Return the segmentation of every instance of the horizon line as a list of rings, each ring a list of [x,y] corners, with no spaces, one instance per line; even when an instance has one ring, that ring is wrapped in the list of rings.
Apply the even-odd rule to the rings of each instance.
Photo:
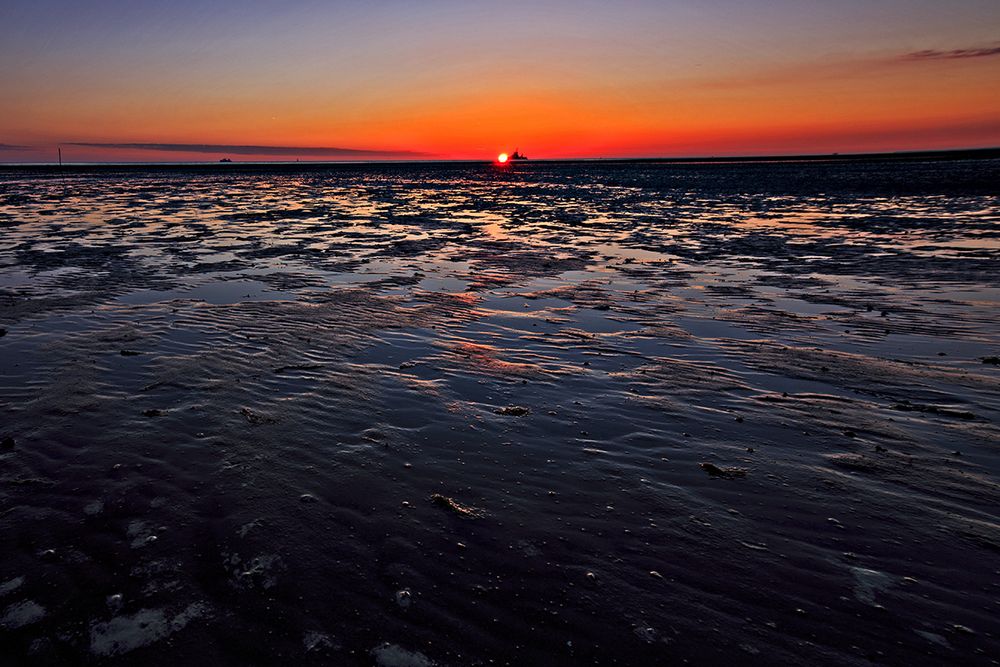
[[[768,154],[664,156],[608,156],[586,157],[534,158],[518,164],[547,163],[699,163],[775,162],[816,161],[844,161],[848,160],[925,158],[956,159],[969,158],[992,159],[1000,158],[1000,145],[988,147],[940,149],[909,149],[896,151]],[[307,167],[344,165],[413,164],[496,164],[495,158],[457,158],[451,159],[427,158],[423,159],[387,159],[264,161],[257,160],[237,161],[107,162],[0,162],[0,168],[9,169],[40,167],[66,168],[135,167],[207,167],[212,166],[222,169],[244,166],[298,166]]]

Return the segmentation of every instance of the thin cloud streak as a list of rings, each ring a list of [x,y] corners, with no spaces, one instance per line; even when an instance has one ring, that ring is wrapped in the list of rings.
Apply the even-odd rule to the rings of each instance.
[[[892,55],[849,58],[825,61],[803,62],[766,71],[719,78],[693,83],[697,88],[721,89],[797,83],[806,80],[817,81],[847,79],[888,72],[920,62],[968,60],[996,56],[1000,56],[1000,46],[989,47],[936,50],[930,49]]]
[[[918,60],[955,60],[990,57],[1000,55],[1000,46],[995,46],[991,47],[968,48],[948,50],[938,50],[930,49],[912,52],[903,55],[900,59],[909,61]]]
[[[32,148],[28,146],[16,145],[0,143],[0,151],[12,151],[29,150]]]
[[[66,145],[84,147],[117,150],[143,150],[180,153],[232,154],[239,155],[350,157],[389,157],[408,156],[413,157],[426,156],[426,153],[407,151],[356,149],[336,147],[310,147],[210,144],[137,143],[70,142]]]

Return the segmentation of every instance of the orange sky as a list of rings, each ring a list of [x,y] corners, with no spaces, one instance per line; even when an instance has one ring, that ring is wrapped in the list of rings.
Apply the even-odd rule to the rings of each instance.
[[[518,146],[532,157],[669,156],[871,151],[1000,146],[1000,50],[997,46],[1000,6],[968,1],[943,10],[937,3],[889,1],[878,11],[848,0],[838,13],[811,2],[793,3],[772,17],[778,25],[736,3],[625,3],[612,13],[600,3],[485,4],[478,9],[445,2],[430,3],[424,13],[403,7],[337,13],[327,4],[298,3],[289,14],[252,2],[245,13],[195,17],[193,6],[183,2],[168,12],[126,10],[109,0],[104,22],[88,14],[61,28],[49,19],[60,2],[39,2],[43,9],[14,11],[0,29],[0,162],[50,160],[57,144],[69,160],[214,160],[227,155],[224,149],[188,153],[174,144],[288,147],[280,156],[239,153],[237,159],[334,159],[312,154],[304,147],[341,147],[374,151],[409,151],[440,158],[485,158]],[[74,145],[79,144],[172,144],[159,150]],[[492,24],[516,37],[496,39]]]

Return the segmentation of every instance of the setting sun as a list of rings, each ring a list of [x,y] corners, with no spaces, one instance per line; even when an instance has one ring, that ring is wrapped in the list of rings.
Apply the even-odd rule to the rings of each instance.
[[[509,158],[507,153],[500,153],[497,158],[497,162],[502,164],[507,162]]]

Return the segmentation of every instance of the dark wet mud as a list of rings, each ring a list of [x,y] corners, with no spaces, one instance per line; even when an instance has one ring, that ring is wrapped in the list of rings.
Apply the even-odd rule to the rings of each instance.
[[[46,664],[608,665],[734,664],[887,665],[996,664],[1000,646],[1000,162],[662,165],[369,166],[318,172],[0,174],[0,664]]]

